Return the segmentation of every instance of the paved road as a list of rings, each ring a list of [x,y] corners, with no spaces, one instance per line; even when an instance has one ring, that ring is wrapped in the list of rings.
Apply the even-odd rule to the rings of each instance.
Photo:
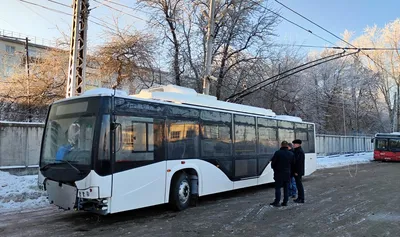
[[[90,213],[72,212],[65,212],[49,208],[21,213],[9,213],[0,215],[0,236],[134,236],[271,236],[397,236],[400,232],[400,163],[375,163],[339,168],[319,170],[305,180],[306,198],[306,204],[296,204],[292,202],[287,207],[273,208],[268,205],[273,199],[274,191],[271,185],[263,186],[206,197],[201,199],[199,205],[182,212],[171,212],[165,205],[107,216],[98,216]]]

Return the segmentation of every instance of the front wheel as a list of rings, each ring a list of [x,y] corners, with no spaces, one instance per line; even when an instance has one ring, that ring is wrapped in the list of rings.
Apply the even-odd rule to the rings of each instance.
[[[172,180],[170,194],[170,203],[173,208],[178,211],[184,210],[184,209],[188,208],[189,205],[191,201],[191,194],[190,190],[191,190],[190,182],[189,178],[186,173],[182,173],[178,175]]]

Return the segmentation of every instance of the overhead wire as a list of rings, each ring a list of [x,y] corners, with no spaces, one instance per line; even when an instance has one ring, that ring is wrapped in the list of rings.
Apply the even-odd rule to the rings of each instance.
[[[142,10],[131,7],[124,4],[118,3],[114,1],[110,0],[103,0],[105,1],[119,6],[124,7],[128,9],[130,9],[134,11],[138,11],[146,14],[150,14],[151,13]]]
[[[18,1],[33,5],[49,10],[55,12],[66,15],[71,15],[71,14],[66,13],[62,11],[60,11],[56,9],[47,7],[40,4],[34,3],[24,0],[18,0]]]
[[[44,6],[40,4],[34,3],[24,0],[18,0],[18,1],[33,5],[39,7],[43,8],[47,10],[62,14],[70,16],[74,16],[70,13],[67,13],[56,9]],[[99,23],[90,19],[87,19],[91,22],[97,25],[108,29],[112,31],[114,31],[116,30],[106,25],[110,24],[101,19],[97,17],[90,15],[88,16],[91,17],[95,19],[104,23],[104,24]],[[70,8],[69,5],[68,7]]]
[[[63,6],[71,8],[72,6],[62,3],[52,0],[47,0],[50,2]]]
[[[297,70],[293,72],[278,78],[264,85],[258,87],[254,90],[240,95],[235,98],[235,101],[240,98],[242,98],[248,95],[253,93],[257,90],[261,89],[276,82],[293,75],[297,73],[305,70],[319,65],[324,63],[338,59],[344,57],[352,55],[359,53],[360,50],[358,50],[358,51],[350,53],[349,53],[332,58],[326,60],[301,69]],[[272,76],[274,77],[269,78],[263,81],[265,82],[268,80],[272,79],[270,78],[274,78],[277,76]]]
[[[342,55],[345,51],[343,51],[343,52],[326,56],[318,59],[314,60],[308,62],[295,67],[287,70],[271,77],[255,84],[251,86],[240,92],[234,94],[225,99],[225,100],[229,100],[233,98],[238,96],[248,90],[255,88],[261,84],[267,82],[265,81],[271,80],[282,75],[297,69],[308,65],[311,64],[319,62],[329,58],[338,56]]]
[[[288,70],[282,73],[280,73],[272,77],[262,81],[250,87],[245,89],[240,92],[236,93],[225,99],[227,101],[228,101],[233,98],[242,98],[242,97],[255,92],[255,91],[260,89],[264,87],[265,85],[261,87],[259,87],[259,85],[266,82],[267,81],[280,76],[291,71],[309,64],[314,63],[328,57],[328,58],[333,56],[332,55],[325,57],[324,57],[320,59],[309,62]],[[340,48],[339,46],[332,42],[316,34],[302,26],[284,17],[280,14],[276,12],[269,9],[261,4],[257,2],[252,2],[259,6],[285,20],[292,24],[293,24],[311,34],[321,39],[326,42],[335,46],[338,48]],[[253,91],[249,90],[255,87],[257,87],[257,89]],[[322,64],[320,63],[317,64],[312,66],[311,67],[316,66]],[[332,60],[327,60],[323,62],[328,62]],[[288,75],[286,75],[282,78],[284,78],[288,77]],[[303,70],[297,70],[296,73],[301,71]],[[333,58],[335,59],[342,58],[340,57],[336,57],[338,58]],[[294,74],[294,73],[290,73],[289,76]],[[310,68],[310,67],[308,67],[304,69],[304,70]],[[270,83],[266,84],[270,86]],[[246,93],[245,94],[246,91],[251,91]],[[347,54],[350,55],[355,55],[353,54]],[[356,53],[360,52],[358,50]],[[273,83],[276,82],[275,80]]]
[[[257,2],[253,2],[268,11],[272,13],[294,25],[319,38],[326,42],[330,43],[330,44],[334,45],[334,49],[346,49],[343,47],[341,47],[330,41],[316,34],[302,26],[284,17],[280,14],[276,12],[269,9],[261,4]],[[231,96],[226,99],[228,101],[233,98],[235,97],[240,98],[247,95],[255,92],[255,91],[251,91],[246,93],[243,92],[249,91],[249,89],[253,87],[253,88],[267,81],[280,76],[281,75],[287,73],[287,70],[286,72],[284,72],[262,81],[253,86],[242,91]],[[348,54],[346,56],[350,55],[354,57],[354,54],[358,53],[362,50],[352,45],[349,46],[351,46],[354,48],[346,48],[348,49],[353,50],[358,50],[357,52]],[[342,57],[338,57],[333,59],[324,61],[323,63],[328,62]],[[309,68],[315,66],[322,64],[322,63],[318,63],[318,64],[305,68],[304,69],[304,70]],[[261,88],[271,84],[271,83],[268,83],[268,84],[261,87],[257,87],[257,89],[255,90],[261,89]],[[285,75],[282,79],[294,74],[294,73],[292,73],[288,75]],[[296,73],[301,71],[303,70],[299,70],[295,72]],[[296,68],[302,67],[301,65],[297,67]],[[274,83],[278,80],[275,80],[275,81],[271,82]],[[288,71],[292,71],[293,69],[288,70]]]
[[[376,47],[357,47],[359,48],[353,47],[349,47],[331,46],[322,46],[312,45],[294,44],[273,44],[270,46],[290,46],[304,48],[315,48],[328,49],[347,50],[359,50],[357,49],[368,51],[395,51],[400,50],[400,48],[394,48]]]
[[[57,26],[47,18],[42,15],[38,13],[30,7],[29,6],[24,4],[23,2],[20,2],[20,4],[27,8],[34,13],[49,23],[49,24],[53,25]]]
[[[256,1],[254,1],[252,2],[259,6],[263,8],[269,12],[276,15],[277,16],[298,27],[320,39],[330,44],[335,45],[334,43],[314,33],[310,30],[290,20],[278,13],[269,9],[265,6],[264,6],[260,3]]]
[[[132,17],[143,21],[148,22],[148,21],[144,19],[133,15],[129,13],[127,13],[119,9],[118,9],[106,4],[105,1],[101,2],[97,0],[92,0],[104,6],[119,12],[121,13]]]
[[[306,17],[294,10],[285,5],[277,0],[275,0],[276,2],[284,7],[289,10],[306,20],[323,30],[341,41],[352,47],[357,48],[359,47],[357,47],[345,40],[328,30],[318,24]],[[393,77],[396,77],[391,73],[385,68],[380,64],[378,63],[373,59],[366,53],[365,53],[361,50],[360,52],[364,54],[366,56],[378,66],[388,73],[390,75]]]

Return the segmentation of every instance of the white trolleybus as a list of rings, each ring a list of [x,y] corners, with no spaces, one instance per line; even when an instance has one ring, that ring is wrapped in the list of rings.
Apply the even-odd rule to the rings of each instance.
[[[169,85],[161,87],[142,90],[139,94],[128,96],[125,92],[108,89],[96,89],[87,91],[83,95],[57,101],[50,106],[43,136],[40,158],[39,182],[47,191],[49,202],[66,210],[81,210],[90,211],[104,215],[161,204],[168,203],[178,210],[182,210],[195,203],[198,197],[216,193],[274,182],[270,161],[275,151],[279,149],[280,141],[284,140],[291,141],[297,138],[302,140],[305,153],[305,175],[309,175],[316,170],[315,135],[314,124],[303,122],[300,118],[287,116],[278,116],[271,110],[219,101],[215,97],[199,94],[191,89]]]

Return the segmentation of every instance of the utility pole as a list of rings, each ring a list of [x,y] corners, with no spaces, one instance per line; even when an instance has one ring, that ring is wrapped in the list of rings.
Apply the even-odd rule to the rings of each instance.
[[[400,108],[399,104],[400,105],[399,101],[400,95],[400,84],[399,86],[400,81],[398,81],[397,84],[397,102],[396,106],[397,112],[397,121],[396,132],[400,132]]]
[[[88,16],[89,14],[89,0],[73,0],[73,12],[72,29],[71,36],[69,61],[68,76],[66,95],[67,98],[74,96],[79,95],[84,92],[85,88],[86,55],[87,41]]]
[[[210,86],[212,57],[212,52],[214,36],[214,31],[215,11],[215,0],[210,0],[209,19],[208,23],[207,42],[206,56],[205,67],[205,71],[203,81],[203,94],[209,95]]]
[[[343,110],[343,128],[345,137],[347,135],[346,132],[346,125],[345,110],[345,104],[344,89],[345,89],[344,86],[344,78],[341,79],[342,83],[342,94]],[[338,76],[339,78],[339,73]]]
[[[30,77],[29,64],[29,41],[30,41],[28,37],[22,38],[15,37],[11,37],[4,35],[1,36],[4,37],[20,41],[24,40],[25,57],[25,67],[27,75],[27,95],[28,113],[28,121],[31,122],[32,118],[31,114],[30,91],[30,80],[29,75]]]
[[[27,89],[28,107],[28,121],[30,122],[32,121],[30,97],[30,81],[29,64],[29,46],[28,44],[29,40],[27,36],[25,39],[25,50],[26,56],[25,64],[27,76]]]
[[[392,127],[391,129],[393,133],[394,131],[395,133],[396,129],[398,122],[397,123],[398,117],[395,115],[399,113],[397,113],[398,107],[398,101],[397,103],[398,97],[396,91],[394,94],[394,100],[392,116],[393,117],[392,120]]]
[[[29,55],[28,46],[29,48],[28,42],[30,41],[27,36],[25,39],[25,47],[26,59],[25,63],[27,76],[29,77]]]

